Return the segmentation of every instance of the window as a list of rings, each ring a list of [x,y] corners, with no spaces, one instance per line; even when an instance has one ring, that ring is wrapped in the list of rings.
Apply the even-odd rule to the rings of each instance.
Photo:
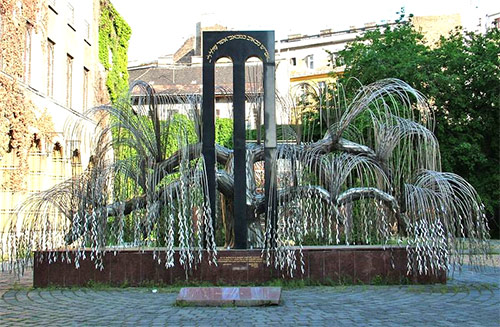
[[[30,83],[31,73],[31,57],[32,35],[32,25],[28,23],[26,25],[25,36],[24,57],[24,73],[23,71],[24,82],[29,83]]]
[[[67,22],[70,27],[74,29],[74,8],[71,3],[68,2],[67,5],[68,10],[67,11]]]
[[[321,94],[324,93],[325,89],[326,89],[326,85],[325,81],[320,81],[318,84]]]
[[[305,59],[307,68],[310,69],[314,69],[314,59],[313,55],[308,55]]]
[[[54,53],[55,43],[49,39],[48,38],[47,47],[47,96],[52,97],[53,97],[53,93],[54,73]]]
[[[17,19],[22,16],[23,3],[22,2],[18,0],[16,3],[16,7],[13,8],[13,15],[14,20]]]
[[[89,70],[85,67],[84,66],[83,79],[83,110],[84,112],[87,108],[88,94],[89,76]]]
[[[55,183],[63,181],[65,178],[66,170],[65,168],[66,164],[65,159],[63,155],[63,149],[62,145],[58,142],[56,142],[53,147],[52,152],[52,162],[51,164],[52,168],[52,172],[50,172],[51,177],[53,182]]]
[[[90,25],[88,21],[84,20],[84,38],[86,41],[90,41]]]
[[[345,65],[345,62],[343,57],[341,56],[336,56],[335,61],[336,66],[341,66]]]
[[[72,106],[72,74],[73,62],[73,58],[71,55],[67,54],[66,69],[66,97],[66,106],[69,108],[73,107]]]
[[[300,86],[300,96],[304,98],[307,95],[308,91],[308,84],[306,83],[302,83]]]
[[[340,56],[338,52],[336,53],[332,53],[330,54],[330,58],[329,60],[333,67],[339,67],[344,65],[345,64],[344,59],[342,56]]]
[[[58,13],[56,9],[56,0],[48,0],[48,8],[52,10],[52,12],[56,14],[57,15]]]
[[[0,15],[0,40],[3,33],[2,27],[3,28],[2,22],[3,18],[1,12]],[[2,52],[0,49],[0,70],[3,70],[3,59]]]
[[[494,27],[495,27],[499,29],[500,29],[500,18],[496,18],[493,23]]]
[[[78,149],[74,149],[72,152],[71,159],[71,166],[72,176],[78,176],[82,171],[81,159],[80,152]]]
[[[292,66],[296,66],[296,58],[294,57],[292,58],[290,58],[290,63]]]

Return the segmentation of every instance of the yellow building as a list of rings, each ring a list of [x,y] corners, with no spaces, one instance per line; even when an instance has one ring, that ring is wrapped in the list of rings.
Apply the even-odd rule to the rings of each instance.
[[[323,30],[318,34],[310,35],[303,35],[299,34],[291,35],[287,38],[276,42],[276,80],[277,90],[280,95],[291,98],[301,97],[305,94],[314,94],[317,99],[324,97],[327,84],[335,82],[335,77],[343,73],[345,65],[337,55],[339,51],[343,50],[349,42],[354,41],[357,37],[362,35],[365,31],[386,28],[387,24],[379,25],[369,23],[361,27],[353,26],[346,30],[339,31]],[[425,42],[431,46],[437,42],[441,36],[446,36],[458,26],[463,24],[460,14],[451,14],[449,15],[412,17],[411,21],[415,29],[423,34]],[[287,123],[287,118],[292,123],[297,123],[297,119],[286,115],[277,118],[279,123]],[[498,14],[491,14],[486,16],[489,25],[496,24]],[[475,22],[472,27],[468,25],[463,27],[467,30],[474,30]],[[285,112],[278,108],[277,113]],[[387,23],[391,26],[396,23]]]
[[[429,16],[417,16],[412,18],[412,23],[415,29],[423,34],[426,44],[432,47],[438,42],[441,36],[446,36],[456,28],[462,25],[461,17],[460,14],[453,14],[449,15]]]
[[[346,44],[353,41],[365,31],[380,27],[373,24],[367,24],[366,26],[358,28],[351,28],[343,31],[323,30],[318,34],[312,35],[302,35],[300,34],[290,35],[285,39],[277,41],[276,46],[277,77],[278,93],[285,94],[296,87],[305,83],[314,86],[319,91],[325,84],[333,81],[332,75],[342,73],[344,68],[343,63],[338,60],[337,53],[345,48]]]
[[[29,194],[46,189],[78,172],[89,162],[89,149],[79,141],[65,138],[64,129],[68,118],[79,119],[85,110],[108,100],[104,69],[99,62],[98,54],[100,5],[100,0],[73,1],[61,0],[2,0],[0,4],[0,223],[1,228],[15,215],[16,208]]]
[[[319,34],[311,35],[304,35],[298,34],[290,35],[285,39],[276,41],[276,78],[277,92],[280,96],[288,99],[288,109],[280,107],[278,102],[277,114],[282,116],[276,118],[279,124],[294,124],[301,123],[302,114],[316,110],[318,100],[325,101],[328,84],[335,82],[335,76],[343,73],[345,66],[338,56],[338,52],[344,49],[347,44],[353,41],[364,32],[382,27],[375,24],[367,24],[361,28],[352,27],[347,30],[335,31],[330,29],[321,30]],[[312,102],[304,98],[305,95],[315,98]],[[303,105],[307,102],[311,105]],[[296,99],[306,100],[305,102]]]

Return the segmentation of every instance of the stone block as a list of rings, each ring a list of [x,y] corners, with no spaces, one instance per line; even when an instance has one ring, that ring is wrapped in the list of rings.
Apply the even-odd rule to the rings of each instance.
[[[197,306],[256,306],[279,305],[281,296],[281,287],[199,287],[197,288],[182,288],[176,300],[176,305]]]

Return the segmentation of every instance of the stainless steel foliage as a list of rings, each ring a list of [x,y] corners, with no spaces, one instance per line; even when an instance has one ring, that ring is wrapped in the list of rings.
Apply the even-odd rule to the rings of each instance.
[[[29,261],[33,250],[44,251],[42,256],[48,256],[50,262],[58,260],[73,262],[78,268],[82,259],[90,258],[97,269],[103,269],[103,255],[123,247],[154,248],[154,257],[167,268],[174,266],[174,247],[179,249],[179,263],[188,270],[202,259],[202,249],[206,250],[209,262],[216,264],[216,251],[211,214],[207,199],[205,167],[199,149],[189,144],[188,130],[170,114],[172,107],[185,107],[197,117],[200,99],[194,96],[179,96],[157,95],[149,85],[140,82],[132,86],[135,101],[122,101],[114,105],[95,108],[84,114],[89,119],[67,122],[67,137],[73,140],[78,139],[87,144],[93,149],[88,168],[80,175],[30,197],[19,209],[18,219],[10,221],[4,233],[3,253],[8,255],[11,267],[23,266]],[[66,250],[62,257],[58,257],[56,250]],[[176,133],[169,132],[175,125]]]
[[[400,80],[386,79],[361,88],[352,102],[347,104],[339,95],[343,93],[340,85],[334,96],[327,97],[330,112],[323,112],[323,117],[330,117],[333,121],[323,139],[316,142],[303,142],[311,136],[301,135],[294,144],[281,144],[278,148],[276,162],[277,186],[277,243],[271,244],[271,221],[267,221],[265,253],[268,262],[292,275],[298,266],[303,269],[302,245],[307,237],[313,236],[325,244],[352,244],[355,239],[363,244],[406,245],[409,259],[408,270],[420,274],[434,274],[463,262],[465,253],[478,254],[469,256],[469,263],[480,266],[488,257],[488,227],[481,201],[473,187],[462,178],[454,174],[441,172],[439,145],[432,131],[434,127],[433,112],[424,96]],[[287,106],[289,116],[301,116],[296,112],[305,107],[297,103],[295,93],[291,98],[280,100],[281,104]],[[312,94],[301,94],[303,101]],[[301,90],[316,90],[309,86]],[[296,131],[295,136],[305,132]]]
[[[307,130],[287,128],[277,148],[273,173],[278,181],[271,186],[278,196],[265,207],[261,169],[264,149],[262,144],[247,144],[247,206],[253,214],[248,216],[252,247],[261,248],[266,262],[292,275],[304,266],[301,246],[312,239],[321,240],[322,244],[406,244],[409,256],[408,270],[421,274],[432,274],[456,264],[462,264],[465,251],[484,255],[468,257],[477,265],[482,263],[488,250],[488,229],[481,201],[472,186],[458,175],[440,172],[439,144],[432,132],[434,125],[433,114],[425,97],[400,80],[386,79],[361,88],[352,102],[347,104],[340,85],[333,94],[323,88],[319,103],[311,106],[321,111],[322,121],[328,123],[324,137],[314,143]],[[42,250],[52,260],[73,261],[77,267],[81,259],[90,256],[97,268],[102,269],[102,254],[123,247],[154,247],[154,257],[167,268],[174,266],[174,248],[180,250],[179,262],[187,271],[199,262],[204,250],[215,265],[217,252],[207,193],[203,159],[199,142],[202,125],[199,114],[201,99],[195,95],[159,95],[146,83],[138,83],[131,89],[138,91],[133,104],[127,101],[94,109],[86,115],[98,123],[88,131],[89,119],[68,125],[68,131],[95,150],[89,167],[83,174],[32,197],[21,206],[18,220],[8,223],[1,251],[9,256],[13,266],[22,268],[29,259],[31,250]],[[217,170],[217,186],[220,193],[230,199],[234,182],[232,170],[232,150],[216,145],[217,161],[223,169]],[[300,122],[305,99],[312,95],[304,92],[297,101],[297,94],[276,99],[289,120]],[[187,126],[170,133],[175,123],[168,109],[184,107],[194,122],[198,141],[189,142]],[[275,205],[277,209],[277,228],[274,232],[265,214]],[[134,226],[133,235],[126,241],[124,228],[131,220]],[[68,251],[61,259],[53,250],[62,247]],[[176,138],[177,151],[168,151],[172,138]],[[70,250],[76,250],[76,256],[69,256]],[[308,85],[303,91],[316,89]]]

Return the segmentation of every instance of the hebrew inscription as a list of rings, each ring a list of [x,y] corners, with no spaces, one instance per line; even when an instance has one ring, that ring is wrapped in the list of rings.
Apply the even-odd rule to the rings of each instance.
[[[258,40],[251,36],[244,34],[238,34],[234,35],[229,35],[219,40],[212,46],[208,52],[207,59],[210,64],[211,62],[214,54],[218,49],[219,46],[233,40],[244,40],[253,43],[263,51],[263,54],[266,59],[266,61],[269,61],[270,57],[268,49]]]

